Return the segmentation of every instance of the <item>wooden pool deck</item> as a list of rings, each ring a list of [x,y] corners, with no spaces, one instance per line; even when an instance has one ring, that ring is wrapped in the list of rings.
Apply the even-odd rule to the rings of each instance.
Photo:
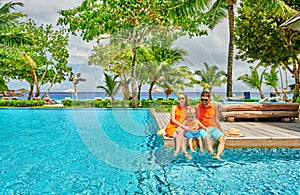
[[[238,128],[244,136],[242,137],[226,137],[226,147],[229,148],[300,148],[300,121],[296,118],[297,119],[289,123],[278,121],[270,121],[272,120],[258,122],[254,121],[247,121],[227,122],[221,121],[221,126],[225,131],[231,128]],[[159,113],[154,111],[152,113],[154,116],[160,129],[165,128],[170,119],[170,113]],[[174,139],[172,138],[164,137],[164,147],[174,147]]]

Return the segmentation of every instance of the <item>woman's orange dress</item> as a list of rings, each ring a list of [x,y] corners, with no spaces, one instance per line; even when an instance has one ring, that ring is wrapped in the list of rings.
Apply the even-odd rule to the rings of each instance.
[[[180,123],[181,123],[186,119],[187,115],[188,111],[187,113],[187,108],[186,106],[182,107],[181,107],[179,103],[175,111],[175,120],[179,122]],[[170,121],[167,126],[165,130],[166,132],[166,136],[171,137],[176,131],[178,127],[179,126],[175,124],[171,121],[173,120],[171,118]]]

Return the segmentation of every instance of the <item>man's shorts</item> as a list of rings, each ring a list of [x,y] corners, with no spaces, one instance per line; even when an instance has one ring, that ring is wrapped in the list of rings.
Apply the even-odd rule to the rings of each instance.
[[[197,131],[186,132],[185,131],[184,136],[189,139],[190,138],[196,138],[201,137],[200,132],[200,130],[195,130]]]
[[[219,140],[217,139],[221,136],[225,136],[224,135],[218,128],[214,127],[210,127],[208,128],[209,132],[208,133],[205,129],[201,128],[203,129],[200,129],[200,134],[202,138],[203,140],[204,138],[204,137],[208,136],[209,138],[213,138],[215,140]]]

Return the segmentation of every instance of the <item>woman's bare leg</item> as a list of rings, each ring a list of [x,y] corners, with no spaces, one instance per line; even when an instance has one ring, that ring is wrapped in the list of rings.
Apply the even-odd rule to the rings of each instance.
[[[180,128],[177,128],[177,131],[175,137],[175,148],[174,157],[176,157],[179,153],[180,149],[182,149],[184,151],[182,147],[182,144],[184,136],[184,130]]]

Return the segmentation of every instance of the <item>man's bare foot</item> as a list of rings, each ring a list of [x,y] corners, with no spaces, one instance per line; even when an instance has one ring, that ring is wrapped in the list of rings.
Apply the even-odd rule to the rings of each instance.
[[[197,152],[195,150],[191,148],[190,151],[194,153]]]
[[[185,156],[186,158],[190,160],[192,159],[192,156],[188,153],[186,151]]]
[[[220,161],[222,160],[220,157],[220,156],[215,155],[212,157]]]
[[[200,152],[203,153],[205,151],[202,149],[200,149]]]

